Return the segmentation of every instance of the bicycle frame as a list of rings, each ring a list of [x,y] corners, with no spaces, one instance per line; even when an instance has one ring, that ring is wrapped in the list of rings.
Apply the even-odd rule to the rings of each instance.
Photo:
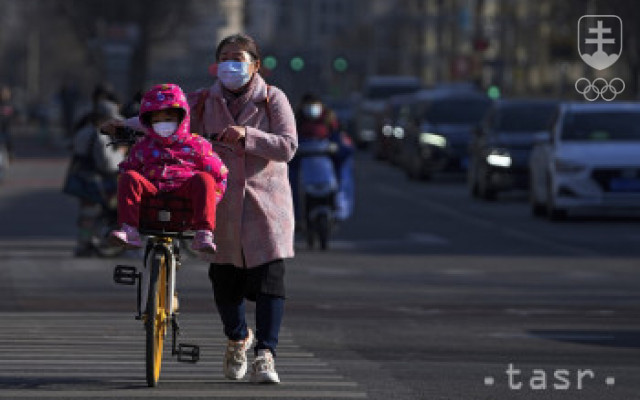
[[[172,355],[177,355],[178,361],[194,363],[199,360],[199,346],[190,344],[177,344],[177,337],[180,331],[175,310],[176,290],[176,271],[181,266],[179,245],[180,239],[191,238],[191,233],[142,230],[141,228],[140,233],[148,236],[143,263],[145,267],[143,272],[137,272],[134,266],[118,265],[114,271],[114,279],[117,283],[131,285],[137,284],[137,314],[135,318],[144,322],[147,335],[147,382],[150,387],[157,386],[160,372],[164,339],[170,327],[172,332]],[[161,268],[167,271],[161,274]],[[149,292],[152,287],[154,292]]]

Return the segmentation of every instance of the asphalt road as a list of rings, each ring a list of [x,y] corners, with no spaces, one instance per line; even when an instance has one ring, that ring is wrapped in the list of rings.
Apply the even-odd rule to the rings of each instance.
[[[34,151],[25,145],[7,180],[0,190],[0,398],[264,398],[466,399],[640,399],[640,295],[640,230],[637,216],[579,217],[558,224],[531,217],[523,193],[510,194],[492,203],[471,200],[461,178],[447,175],[429,183],[408,181],[401,172],[362,153],[357,158],[358,188],[356,214],[338,230],[328,252],[308,251],[302,243],[287,270],[288,299],[280,354],[276,363],[284,384],[270,387],[223,381],[220,366],[224,342],[203,263],[188,260],[178,279],[185,339],[203,346],[203,360],[187,366],[167,357],[159,389],[145,388],[141,323],[133,319],[134,291],[111,283],[112,265],[138,262],[134,253],[120,259],[73,259],[75,202],[58,191],[67,161],[56,151]]]

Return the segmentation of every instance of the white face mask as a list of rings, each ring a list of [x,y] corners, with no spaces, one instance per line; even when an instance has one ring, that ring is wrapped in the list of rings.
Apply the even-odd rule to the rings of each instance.
[[[251,75],[248,70],[251,63],[247,62],[233,61],[225,61],[218,64],[217,76],[225,87],[230,90],[235,90],[240,88],[250,81]]]
[[[173,134],[177,130],[178,124],[179,123],[172,121],[168,121],[170,122],[159,122],[152,124],[153,130],[159,135],[166,138],[167,137]]]

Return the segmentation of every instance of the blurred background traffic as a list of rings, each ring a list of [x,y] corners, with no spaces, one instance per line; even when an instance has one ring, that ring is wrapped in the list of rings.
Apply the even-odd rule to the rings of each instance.
[[[96,103],[105,99],[118,105],[123,116],[135,115],[140,93],[154,83],[171,81],[190,91],[213,83],[214,46],[229,33],[245,32],[255,37],[261,48],[263,77],[286,92],[294,108],[298,108],[304,95],[313,93],[337,116],[342,130],[351,137],[357,147],[399,167],[411,178],[425,180],[442,171],[464,172],[471,195],[492,200],[503,190],[530,187],[529,156],[535,144],[553,144],[552,125],[558,121],[561,102],[585,100],[576,89],[576,80],[611,82],[617,77],[614,103],[638,99],[640,63],[639,53],[640,27],[634,22],[640,14],[640,3],[630,0],[544,0],[535,2],[520,0],[161,0],[111,1],[83,0],[0,0],[0,54],[4,61],[0,68],[3,138],[12,154],[12,136],[30,133],[54,147],[66,149]],[[624,23],[618,32],[623,40],[604,49],[621,54],[617,62],[601,71],[590,67],[581,59],[576,26],[582,15],[619,15]],[[538,198],[530,200],[537,215],[544,204],[550,214],[561,209],[548,191],[578,198],[581,190],[562,187],[554,176],[558,157],[578,172],[593,171],[574,159],[554,155],[548,157],[552,165],[544,165]],[[596,179],[600,193],[627,195],[640,187],[634,165],[603,166],[606,177]],[[604,126],[587,138],[605,141],[613,135]],[[595,185],[589,195],[598,194]]]
[[[454,81],[469,82],[495,96],[539,96],[579,99],[573,85],[579,77],[619,77],[627,83],[621,98],[633,99],[637,96],[640,60],[637,52],[640,29],[633,19],[640,13],[640,4],[631,0],[596,1],[592,0],[543,1],[491,0],[196,0],[173,1],[155,0],[123,1],[69,0],[29,1],[1,0],[0,54],[5,61],[0,67],[0,81],[12,90],[12,99],[21,114],[37,120],[44,112],[52,123],[80,114],[97,83],[108,83],[124,104],[138,91],[156,82],[175,81],[189,91],[210,84],[212,78],[206,71],[214,61],[213,50],[219,40],[231,33],[245,32],[255,37],[262,48],[263,73],[271,83],[284,89],[294,104],[310,89],[333,101],[340,107],[354,107],[364,98],[386,99],[395,89],[375,88],[368,84],[371,77],[381,75],[413,76],[423,88]],[[603,71],[595,71],[580,60],[576,43],[576,22],[585,14],[612,14],[621,16],[625,22],[623,47],[620,61]]]

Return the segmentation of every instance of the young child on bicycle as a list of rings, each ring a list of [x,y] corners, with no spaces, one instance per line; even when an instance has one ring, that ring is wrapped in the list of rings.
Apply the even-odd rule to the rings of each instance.
[[[138,229],[142,197],[154,196],[160,192],[170,192],[176,196],[190,199],[193,212],[193,228],[196,232],[192,245],[193,250],[206,253],[215,253],[216,249],[213,236],[217,203],[221,200],[226,188],[228,170],[206,139],[190,132],[190,110],[185,96],[180,87],[174,84],[155,85],[143,97],[140,108],[139,119],[142,126],[146,128],[146,135],[131,147],[128,157],[119,165],[118,198],[118,219],[121,229],[113,231],[111,235],[115,242],[129,248],[140,248],[142,243]]]

